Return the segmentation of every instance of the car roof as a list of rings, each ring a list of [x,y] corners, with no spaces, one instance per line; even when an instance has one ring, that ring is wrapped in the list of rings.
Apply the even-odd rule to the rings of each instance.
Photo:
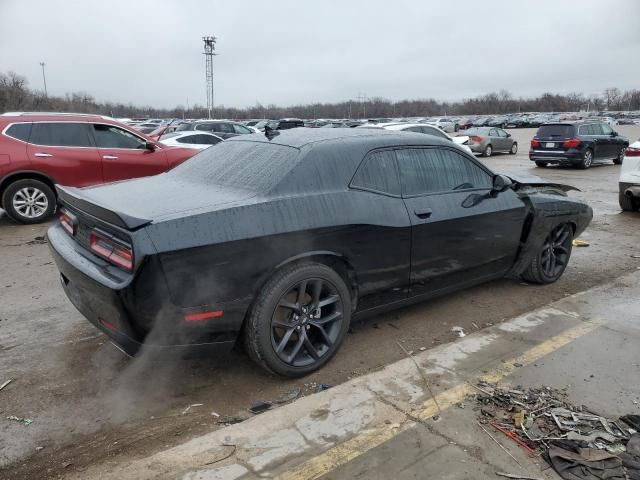
[[[108,121],[120,124],[122,123],[115,120],[111,117],[94,114],[62,113],[48,112],[7,112],[0,115],[0,121],[18,121],[22,122],[45,121]]]
[[[226,141],[246,141],[276,144],[300,149],[308,145],[322,142],[340,144],[346,141],[367,144],[370,149],[396,145],[435,145],[450,146],[450,142],[439,138],[418,133],[390,131],[382,128],[368,129],[363,128],[345,129],[314,129],[301,127],[282,131],[270,139],[265,135],[244,135],[231,138]]]

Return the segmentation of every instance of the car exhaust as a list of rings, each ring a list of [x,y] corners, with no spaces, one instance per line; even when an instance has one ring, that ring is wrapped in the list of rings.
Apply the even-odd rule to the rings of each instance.
[[[624,193],[628,198],[640,197],[640,186],[631,186],[624,191]]]

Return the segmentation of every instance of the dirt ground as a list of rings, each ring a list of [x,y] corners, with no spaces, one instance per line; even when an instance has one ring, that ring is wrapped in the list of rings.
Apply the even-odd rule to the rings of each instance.
[[[15,226],[0,212],[0,383],[14,379],[0,394],[0,479],[58,478],[106,459],[139,457],[219,427],[217,415],[250,416],[246,409],[256,400],[274,400],[299,386],[303,395],[312,394],[318,383],[334,385],[376,369],[405,356],[395,341],[401,342],[408,351],[452,341],[457,335],[451,328],[457,325],[469,333],[640,268],[640,248],[637,235],[640,214],[621,213],[617,204],[619,166],[608,164],[583,171],[566,168],[535,168],[526,156],[533,129],[509,130],[520,144],[520,153],[483,159],[494,171],[527,173],[576,186],[583,191],[569,194],[585,200],[594,208],[594,220],[582,237],[591,246],[575,249],[567,271],[557,284],[542,287],[511,280],[496,281],[433,301],[355,323],[341,351],[324,369],[304,379],[284,380],[267,374],[255,367],[240,350],[215,358],[183,358],[166,354],[160,358],[145,355],[131,360],[115,348],[76,311],[63,294],[47,245],[42,242],[47,226]],[[615,128],[633,141],[640,136],[640,126],[620,126]],[[31,426],[11,420],[8,416],[32,419]]]

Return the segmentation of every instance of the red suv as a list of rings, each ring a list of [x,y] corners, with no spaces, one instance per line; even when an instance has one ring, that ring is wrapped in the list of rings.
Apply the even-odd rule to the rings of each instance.
[[[39,113],[5,113],[0,116],[0,205],[14,221],[28,224],[37,223],[47,218],[55,211],[56,201],[54,184],[81,187],[162,173],[174,167],[195,154],[193,149],[165,146],[108,117],[94,115]]]

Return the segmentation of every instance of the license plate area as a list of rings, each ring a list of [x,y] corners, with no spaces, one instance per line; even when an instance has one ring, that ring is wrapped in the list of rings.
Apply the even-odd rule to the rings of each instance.
[[[549,142],[545,143],[545,148],[555,148],[555,143],[553,142]]]

